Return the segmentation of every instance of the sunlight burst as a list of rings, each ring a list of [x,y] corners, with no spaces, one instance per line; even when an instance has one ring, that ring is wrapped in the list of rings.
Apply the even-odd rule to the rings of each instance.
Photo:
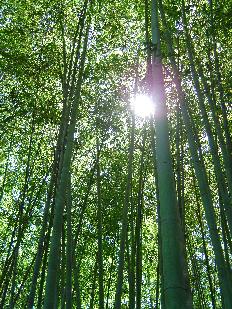
[[[133,110],[136,115],[143,118],[148,117],[152,115],[154,115],[155,109],[154,105],[150,97],[144,94],[137,94],[131,101],[132,110]]]

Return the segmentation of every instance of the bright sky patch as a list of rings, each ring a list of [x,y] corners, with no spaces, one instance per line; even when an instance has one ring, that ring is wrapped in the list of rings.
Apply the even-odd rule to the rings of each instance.
[[[136,115],[143,118],[148,117],[154,114],[155,108],[154,109],[154,104],[149,96],[148,96],[144,94],[137,94],[131,101],[131,105],[132,109]]]

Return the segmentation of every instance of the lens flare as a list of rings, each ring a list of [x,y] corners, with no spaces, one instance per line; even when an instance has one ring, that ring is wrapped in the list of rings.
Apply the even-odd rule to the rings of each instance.
[[[149,96],[148,96],[144,94],[137,94],[131,101],[131,105],[132,109],[137,116],[144,118],[154,115],[155,109],[154,104]]]

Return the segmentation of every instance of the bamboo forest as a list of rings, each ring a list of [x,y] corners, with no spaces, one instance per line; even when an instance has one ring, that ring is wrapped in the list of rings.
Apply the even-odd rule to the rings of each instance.
[[[222,0],[1,0],[0,11],[0,308],[7,309],[93,309],[191,309],[232,309],[232,81],[232,0]]]

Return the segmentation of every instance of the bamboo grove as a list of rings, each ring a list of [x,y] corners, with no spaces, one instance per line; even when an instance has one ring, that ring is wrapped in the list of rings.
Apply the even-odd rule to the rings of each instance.
[[[0,98],[1,102],[0,127],[0,308],[67,308],[133,309],[158,308],[166,309],[209,308],[232,309],[232,205],[231,70],[231,1],[196,0],[141,0],[137,1],[81,0],[26,0],[22,1],[2,0],[0,10]],[[146,117],[136,114],[132,104],[138,94],[147,96],[152,102],[155,112]]]

